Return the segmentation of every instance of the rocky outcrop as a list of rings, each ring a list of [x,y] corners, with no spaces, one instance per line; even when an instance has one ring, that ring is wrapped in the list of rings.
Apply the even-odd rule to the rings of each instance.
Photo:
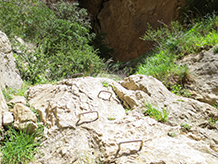
[[[212,105],[217,105],[218,103],[218,53],[214,53],[213,50],[215,48],[212,48],[208,51],[204,51],[200,53],[196,54],[192,54],[185,56],[183,60],[179,62],[185,65],[189,68],[190,75],[192,79],[192,83],[188,85],[188,87],[194,98],[200,101],[208,103]]]
[[[49,127],[45,131],[45,140],[41,149],[41,155],[36,155],[37,163],[138,163],[186,163],[190,164],[205,163],[217,163],[218,159],[218,133],[217,129],[218,111],[213,107],[205,103],[190,99],[177,96],[167,90],[161,82],[152,77],[140,75],[133,75],[119,82],[104,78],[95,78],[89,77],[63,80],[55,85],[47,84],[32,87],[26,92],[30,106],[39,111],[41,123],[42,122]],[[155,109],[161,109],[165,108],[169,114],[167,123],[161,123],[152,118],[143,116],[145,105],[148,101]],[[125,108],[133,110],[126,113]],[[186,129],[184,125],[191,127]]]
[[[22,129],[22,130],[28,127],[28,129],[27,129],[30,133],[34,132],[37,128],[38,127],[36,123],[37,119],[37,118],[34,113],[30,110],[30,108],[20,103],[16,103],[14,107],[12,113],[13,111],[14,121],[14,127],[17,129]]]
[[[5,33],[4,33],[0,31],[0,85],[3,87],[7,87],[15,89],[21,89],[22,85],[22,80],[19,74],[19,71],[16,69],[15,58],[13,57],[11,45],[8,38]]]
[[[92,120],[97,118],[97,114],[100,115],[104,115],[106,119],[111,117],[120,118],[124,116],[125,112],[120,102],[117,98],[111,87],[104,87],[103,84],[104,83],[108,85],[113,83],[115,81],[108,79],[96,79],[91,77],[87,77],[84,79],[64,80],[60,82],[56,85],[46,84],[48,85],[39,85],[31,88],[25,93],[28,94],[29,104],[35,108],[39,113],[41,121],[46,125],[50,127],[57,126],[61,129],[66,128],[71,128],[75,129],[75,126],[81,124],[79,123],[84,122],[82,114],[81,117],[81,121],[78,120],[78,115],[81,113],[93,111],[98,111],[98,113],[94,112],[85,117],[85,119]],[[112,110],[116,108],[116,111]]]
[[[179,0],[175,1],[169,0],[158,0],[154,1],[150,0],[140,0],[136,1],[130,0],[121,1],[113,0],[95,0],[93,1],[81,0],[81,5],[88,10],[92,17],[92,22],[94,30],[96,33],[102,32],[107,33],[106,40],[110,47],[114,48],[116,54],[115,58],[120,61],[125,61],[139,57],[147,51],[150,50],[149,43],[146,42],[139,39],[145,32],[147,29],[147,23],[149,23],[152,27],[156,28],[162,25],[158,20],[168,25],[173,19],[177,18],[179,5],[185,2],[184,0]]]
[[[7,105],[4,97],[1,88],[0,91],[0,128],[2,128],[2,113],[8,110],[8,106]]]
[[[7,113],[5,116],[2,115],[3,113],[8,111],[8,107],[5,100],[1,90],[3,88],[9,87],[10,88],[17,89],[21,89],[22,85],[22,80],[17,69],[16,68],[15,64],[15,60],[12,53],[11,45],[6,34],[0,31],[0,127],[2,127],[2,117],[6,119],[6,124],[8,124],[8,122],[10,119],[10,117],[8,121],[8,117]]]
[[[11,112],[6,111],[6,112],[3,113],[3,115],[2,119],[3,117],[2,122],[3,126],[10,126],[14,121],[14,120],[13,116]]]

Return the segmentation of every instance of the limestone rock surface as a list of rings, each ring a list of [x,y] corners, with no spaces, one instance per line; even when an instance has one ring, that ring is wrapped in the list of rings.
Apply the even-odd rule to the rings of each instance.
[[[3,121],[2,122],[4,126],[8,126],[12,124],[14,120],[13,116],[11,112],[4,112],[3,115]]]
[[[209,49],[211,50],[200,52],[202,53],[195,54],[191,54],[187,56],[181,61],[179,61],[183,64],[187,65],[189,69],[191,77],[192,77],[193,81],[189,86],[190,90],[193,94],[194,97],[200,101],[208,103],[212,105],[217,104],[218,104],[218,53],[214,53],[213,50],[214,48]]]
[[[25,97],[23,96],[12,96],[12,99],[6,103],[9,104],[15,105],[17,103],[22,103],[24,106],[27,102],[27,101]]]
[[[22,80],[19,74],[19,71],[16,69],[15,58],[13,57],[11,45],[9,40],[5,33],[4,33],[0,31],[0,85],[3,87],[9,87],[15,89],[21,89],[22,85]]]
[[[36,123],[37,119],[37,118],[34,113],[30,110],[30,108],[20,103],[16,103],[14,107],[12,113],[13,111],[14,121],[14,127],[17,129],[23,129],[27,127],[29,128],[30,133],[35,131],[37,128],[38,127]]]
[[[50,126],[57,126],[60,128],[75,128],[75,125],[85,121],[96,119],[98,114],[106,119],[110,117],[116,117],[116,118],[124,116],[125,112],[119,100],[117,99],[115,94],[109,84],[113,85],[113,80],[101,78],[97,79],[91,77],[87,77],[83,79],[82,78],[76,79],[64,80],[60,82],[56,85],[46,84],[48,85],[40,85],[30,88],[27,92],[30,105],[34,107],[38,111],[40,116],[40,120],[46,125]],[[89,112],[91,111],[99,111],[86,114],[80,114],[82,113]],[[103,83],[105,83],[109,86],[105,87],[104,88]],[[79,119],[79,115],[80,115],[81,121]]]
[[[0,90],[0,129],[2,126],[2,113],[6,111],[8,111],[8,106],[7,105],[4,97],[1,88]]]
[[[40,85],[32,87],[26,92],[30,105],[40,112],[40,121],[49,126],[45,131],[45,141],[40,149],[42,153],[36,155],[37,163],[67,163],[117,163],[121,164],[132,163],[138,164],[147,163],[180,163],[195,164],[199,163],[206,164],[216,164],[218,161],[218,132],[216,123],[212,124],[209,118],[217,119],[218,111],[213,107],[205,103],[190,99],[177,96],[167,90],[161,82],[152,77],[141,75],[133,75],[119,82],[104,78],[94,78],[90,77],[70,79],[63,80],[54,85],[48,84]],[[144,106],[144,102],[149,102],[155,107],[159,109],[165,108],[169,113],[168,122],[164,123],[158,122],[154,119],[143,115]],[[192,128],[186,129],[180,124],[186,124]],[[126,112],[125,109],[131,109],[133,110]]]
[[[217,109],[213,107],[208,104],[199,102],[199,101],[191,99],[178,96],[172,93],[159,81],[151,76],[137,75],[132,75],[122,81],[120,85],[114,85],[115,91],[119,98],[123,101],[126,108],[130,108],[137,111],[141,112],[145,109],[145,105],[148,102],[154,106],[158,109],[166,109],[169,113],[168,119],[168,123],[174,125],[179,125],[182,123],[196,124],[197,123],[200,125],[203,121],[207,120],[209,125],[209,118],[214,118],[218,121],[218,113]]]

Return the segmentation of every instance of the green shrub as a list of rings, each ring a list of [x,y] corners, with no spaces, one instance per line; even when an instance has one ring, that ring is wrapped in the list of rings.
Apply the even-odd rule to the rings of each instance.
[[[168,53],[167,55],[164,51],[160,51],[162,52],[154,54],[150,57],[147,57],[145,60],[144,64],[140,64],[137,71],[136,70],[136,74],[142,74],[155,77],[156,78],[163,82],[163,84],[169,88],[170,89],[173,85],[180,84],[180,85],[183,84],[186,79],[189,75],[189,73],[187,67],[182,65],[178,65],[174,64],[175,60],[175,59],[172,54]]]
[[[183,54],[195,53],[201,51],[203,47],[203,49],[207,49],[212,46],[218,43],[217,36],[218,36],[217,29],[218,25],[217,23],[218,17],[214,16],[216,15],[210,15],[212,16],[207,16],[206,19],[202,19],[197,22],[193,25],[185,29],[183,27],[178,21],[172,21],[170,25],[169,26],[165,25],[156,30],[154,29],[148,24],[148,29],[145,33],[143,37],[140,39],[145,40],[152,41],[156,47],[156,51],[160,51],[169,52],[173,53],[175,57],[174,58],[177,56],[183,56]]]
[[[0,162],[7,164],[7,163],[14,164],[27,163],[34,160],[34,156],[36,152],[37,152],[43,138],[42,134],[43,130],[43,127],[39,127],[33,134],[29,134],[27,128],[24,131],[18,130],[13,129],[15,128],[9,127],[9,130],[4,134],[4,138],[1,142],[2,147],[0,149],[2,153],[2,161]]]
[[[148,116],[155,119],[160,122],[167,122],[168,113],[167,112],[165,109],[162,109],[162,112],[157,109],[153,107],[152,106],[150,103],[149,103],[145,104],[146,111],[145,109],[144,111],[144,115],[147,116]]]
[[[70,77],[71,74],[76,73],[83,73],[86,75],[95,75],[102,71],[104,61],[97,56],[98,51],[89,45],[90,41],[94,39],[94,34],[90,32],[91,27],[88,15],[85,9],[80,9],[78,3],[73,3],[72,5],[67,2],[62,1],[56,4],[51,5],[51,9],[41,2],[37,0],[21,0],[18,2],[15,0],[0,1],[0,22],[1,30],[7,34],[8,34],[12,41],[14,49],[20,49],[22,53],[18,53],[14,54],[17,62],[17,66],[20,71],[22,79],[31,82],[32,84],[39,83],[45,83],[48,81],[58,80]],[[13,40],[15,35],[29,41],[33,44],[33,49],[24,46]],[[14,20],[9,22],[6,20]]]
[[[148,29],[144,35],[141,39],[147,41],[152,41],[154,45],[155,49],[146,55],[145,56],[140,65],[139,65],[135,74],[141,74],[150,75],[158,79],[169,89],[177,94],[189,97],[190,95],[186,90],[184,85],[190,78],[189,72],[187,67],[183,65],[177,65],[176,61],[185,55],[192,53],[197,53],[205,49],[207,50],[218,43],[218,33],[217,31],[218,25],[217,21],[218,19],[215,15],[211,15],[203,19],[203,18],[186,28],[182,28],[184,27],[176,21],[172,21],[170,25],[168,26],[164,24],[163,26],[155,30],[148,23]],[[175,87],[179,85],[181,87]]]

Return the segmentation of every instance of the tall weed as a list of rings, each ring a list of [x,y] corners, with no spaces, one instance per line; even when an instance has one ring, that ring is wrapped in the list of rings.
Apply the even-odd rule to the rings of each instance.
[[[34,160],[34,156],[37,151],[38,153],[38,147],[42,146],[41,145],[41,142],[43,138],[42,131],[43,133],[43,127],[38,128],[33,134],[29,134],[27,128],[24,131],[20,130],[15,130],[14,128],[10,127],[9,126],[9,130],[4,134],[4,140],[2,141],[1,142],[2,147],[0,149],[2,153],[2,161],[0,161],[4,164],[14,164],[27,163]]]

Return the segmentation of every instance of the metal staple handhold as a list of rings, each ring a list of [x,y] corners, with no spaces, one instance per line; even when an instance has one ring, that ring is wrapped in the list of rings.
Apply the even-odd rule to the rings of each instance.
[[[75,75],[76,76],[82,75],[84,79],[84,74],[82,73],[75,73],[77,74],[72,74],[71,77],[72,79]]]
[[[142,149],[143,145],[143,141],[141,140],[130,140],[132,141],[127,141],[119,142],[118,145],[118,151],[116,152],[119,152],[121,148],[120,149],[121,146],[119,145],[126,143],[137,142],[141,142],[140,147],[138,151],[140,151]]]
[[[98,96],[96,97],[101,98],[99,97],[101,92],[111,93],[110,94],[109,101],[111,99],[112,95],[113,94],[109,91],[101,90],[98,94]]]
[[[78,123],[81,119],[81,115],[87,114],[90,113],[97,113],[97,119],[99,119],[99,115],[98,111],[91,111],[87,112],[81,113],[77,116],[79,117]]]

